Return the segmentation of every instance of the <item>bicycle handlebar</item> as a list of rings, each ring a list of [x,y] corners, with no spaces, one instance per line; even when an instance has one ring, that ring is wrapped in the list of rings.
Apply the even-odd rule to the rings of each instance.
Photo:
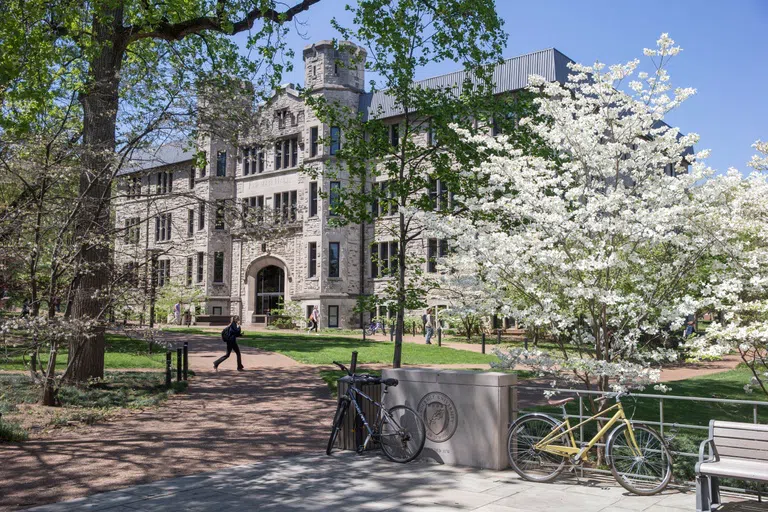
[[[349,375],[351,376],[352,374],[348,368],[344,365],[338,362],[334,361],[333,360],[333,364],[337,365],[340,369],[344,371]]]

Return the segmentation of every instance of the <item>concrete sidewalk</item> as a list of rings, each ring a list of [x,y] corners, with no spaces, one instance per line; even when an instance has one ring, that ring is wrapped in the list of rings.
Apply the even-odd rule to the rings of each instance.
[[[489,512],[542,511],[608,511],[689,512],[695,510],[695,497],[691,491],[668,490],[658,496],[642,497],[631,495],[610,479],[566,476],[554,483],[540,484],[523,481],[512,471],[490,471],[417,462],[405,465],[392,463],[377,455],[358,456],[347,451],[331,457],[317,455],[287,457],[143,485],[32,509],[41,512],[79,511],[83,510],[136,511],[186,510],[196,512],[230,510],[300,511],[361,510],[434,511],[475,510]],[[720,510],[735,511],[765,510],[761,503],[748,502],[727,504]]]

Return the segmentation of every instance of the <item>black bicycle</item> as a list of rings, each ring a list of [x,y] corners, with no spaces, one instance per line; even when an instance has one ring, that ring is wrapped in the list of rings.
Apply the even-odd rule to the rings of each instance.
[[[385,379],[367,374],[354,374],[342,364],[334,361],[337,366],[348,374],[340,380],[348,384],[347,392],[339,400],[326,453],[330,455],[335,445],[345,417],[351,402],[357,412],[358,428],[364,427],[368,434],[363,442],[357,446],[358,453],[362,453],[372,441],[379,444],[386,457],[395,462],[406,463],[415,459],[422,452],[426,438],[426,429],[423,421],[415,410],[405,405],[396,405],[387,410],[384,404],[388,388],[399,385],[397,379]],[[372,429],[358,402],[357,396],[364,398],[378,408],[376,424]],[[382,399],[381,404],[356,387],[365,384],[383,384]]]

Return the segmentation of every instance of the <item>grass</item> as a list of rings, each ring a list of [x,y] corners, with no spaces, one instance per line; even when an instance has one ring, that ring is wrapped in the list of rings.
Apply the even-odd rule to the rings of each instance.
[[[144,372],[108,372],[104,379],[80,386],[66,385],[60,388],[59,395],[61,407],[55,409],[45,408],[45,412],[53,412],[53,415],[42,415],[43,424],[33,425],[40,428],[51,427],[59,427],[75,423],[90,424],[103,421],[120,409],[139,409],[157,406],[173,394],[185,391],[187,387],[187,382],[174,382],[170,388],[165,387],[164,373]],[[41,388],[26,375],[14,374],[0,375],[0,413],[4,417],[0,423],[0,441],[18,441],[27,434],[20,427],[5,418],[21,415],[20,405],[38,403]]]
[[[346,337],[327,335],[305,335],[294,333],[270,332],[250,333],[238,340],[240,344],[282,354],[302,363],[320,365],[332,365],[334,360],[347,364],[353,351],[358,351],[358,361],[362,364],[384,364],[391,363],[393,359],[394,344],[389,342],[367,341]],[[409,365],[424,364],[487,364],[498,359],[493,355],[422,344],[403,343],[402,362]]]
[[[106,339],[105,368],[110,369],[139,368],[145,369],[164,368],[164,357],[165,349],[158,345],[154,345],[152,354],[149,353],[148,342],[132,339],[121,335],[107,334]],[[30,362],[29,355],[15,354],[8,357],[0,353],[0,370],[28,370]],[[56,361],[58,368],[64,368],[68,359],[68,354],[65,347],[59,351]],[[41,352],[39,365],[43,366],[47,364],[49,353]]]

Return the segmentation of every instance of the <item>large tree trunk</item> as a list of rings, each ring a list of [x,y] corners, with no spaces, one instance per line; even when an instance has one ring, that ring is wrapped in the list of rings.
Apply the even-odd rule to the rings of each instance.
[[[84,203],[76,230],[83,244],[78,265],[79,271],[72,309],[72,318],[102,322],[108,299],[102,295],[109,282],[112,262],[112,252],[106,238],[101,237],[109,231],[110,213],[110,189],[112,181],[114,152],[116,145],[116,121],[118,106],[119,75],[124,49],[124,42],[120,36],[123,14],[121,5],[111,3],[117,7],[96,11],[93,23],[93,30],[98,48],[90,65],[89,84],[80,99],[84,110],[82,168],[80,180],[80,192],[84,197]],[[70,343],[70,354],[78,354],[72,365],[69,376],[70,380],[79,381],[103,377],[105,344],[104,327],[100,325],[92,330],[89,336],[85,336]],[[79,351],[74,349],[81,344]]]

